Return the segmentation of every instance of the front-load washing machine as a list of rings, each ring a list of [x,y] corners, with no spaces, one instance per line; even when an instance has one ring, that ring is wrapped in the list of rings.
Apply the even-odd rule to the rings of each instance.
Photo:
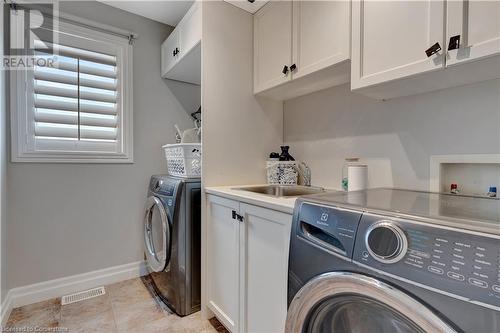
[[[286,333],[375,333],[398,332],[440,333],[447,332],[484,333],[500,332],[500,200],[494,199],[390,189],[374,189],[365,191],[329,193],[300,198],[296,203],[290,243],[288,292],[289,304],[286,327]]]
[[[165,304],[178,315],[184,316],[200,310],[201,285],[200,281],[201,263],[201,184],[200,179],[185,179],[162,175],[151,176],[145,210],[144,223],[144,240],[145,256],[152,286]]]

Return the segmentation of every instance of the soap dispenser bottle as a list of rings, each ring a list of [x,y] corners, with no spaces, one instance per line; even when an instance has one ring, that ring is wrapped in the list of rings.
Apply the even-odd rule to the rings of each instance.
[[[281,146],[281,154],[279,157],[279,161],[295,161],[295,160],[289,153],[289,146]]]

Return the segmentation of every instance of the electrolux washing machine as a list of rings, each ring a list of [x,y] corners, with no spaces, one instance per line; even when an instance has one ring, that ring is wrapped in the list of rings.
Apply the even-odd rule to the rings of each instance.
[[[200,281],[201,263],[201,184],[200,179],[184,179],[161,175],[156,175],[151,177],[145,210],[144,227],[145,256],[153,287],[164,303],[178,315],[184,316],[200,310],[201,285]]]
[[[452,332],[483,333],[500,332],[500,201],[496,199],[471,197],[393,189],[374,189],[365,191],[326,193],[300,199],[296,202],[291,237],[289,264],[287,333],[320,332],[348,333],[423,332],[431,333]]]

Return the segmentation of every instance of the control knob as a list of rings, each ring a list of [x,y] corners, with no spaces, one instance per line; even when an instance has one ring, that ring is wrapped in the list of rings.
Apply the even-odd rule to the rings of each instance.
[[[366,233],[365,242],[366,247],[371,256],[378,261],[384,263],[389,264],[398,262],[405,256],[408,249],[408,241],[406,236],[402,229],[393,222],[384,220],[375,223],[369,227]]]

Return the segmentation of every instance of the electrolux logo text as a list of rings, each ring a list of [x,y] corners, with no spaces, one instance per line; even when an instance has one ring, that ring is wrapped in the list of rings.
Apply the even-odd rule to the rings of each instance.
[[[322,213],[321,217],[321,221],[325,222],[328,221],[328,217],[329,217],[328,213]]]
[[[4,31],[9,31],[9,44],[2,56],[1,68],[5,70],[21,70],[30,69],[36,67],[54,67],[57,60],[54,50],[54,45],[58,45],[57,34],[53,32],[58,30],[58,5],[57,1],[22,1],[14,3],[12,2],[3,4],[4,8]]]
[[[329,214],[325,212],[323,212],[320,217],[320,220],[316,220],[316,224],[319,225],[326,226],[324,227],[328,227],[331,225],[328,222]]]

